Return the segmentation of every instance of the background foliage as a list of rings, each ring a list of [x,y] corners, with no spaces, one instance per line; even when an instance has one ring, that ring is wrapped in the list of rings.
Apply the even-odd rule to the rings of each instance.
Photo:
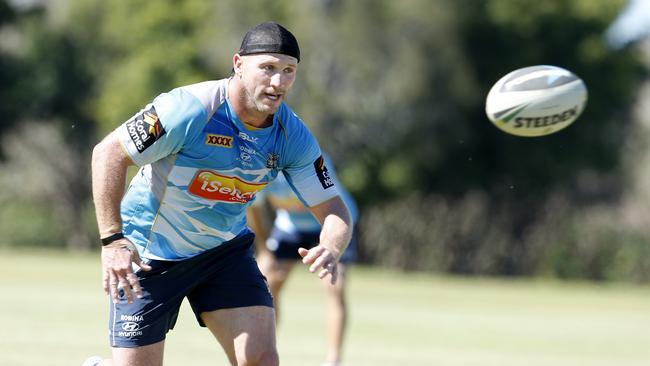
[[[437,1],[341,0],[209,2],[199,0],[142,2],[123,0],[104,2],[96,0],[10,2],[0,0],[0,132],[3,139],[0,181],[0,229],[3,246],[41,245],[91,249],[96,241],[89,185],[89,150],[102,136],[138,111],[156,95],[180,85],[227,76],[243,33],[249,26],[273,18],[295,32],[303,52],[298,81],[289,101],[337,162],[339,175],[362,205],[362,257],[365,262],[407,269],[473,274],[547,276],[648,282],[650,266],[648,222],[647,134],[644,104],[648,80],[648,60],[636,46],[612,51],[605,42],[604,32],[626,3],[622,0],[480,0]],[[536,64],[553,64],[572,70],[586,81],[589,91],[588,107],[576,124],[558,134],[542,138],[518,138],[501,133],[485,119],[483,100],[494,81],[513,69]]]

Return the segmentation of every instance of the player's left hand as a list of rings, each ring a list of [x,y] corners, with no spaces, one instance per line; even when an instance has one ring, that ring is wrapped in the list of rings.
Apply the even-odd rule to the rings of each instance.
[[[319,244],[311,249],[299,248],[298,252],[302,258],[302,263],[310,265],[309,270],[312,274],[318,272],[318,277],[322,279],[328,275],[331,275],[330,283],[335,284],[338,277],[338,258],[333,251]]]

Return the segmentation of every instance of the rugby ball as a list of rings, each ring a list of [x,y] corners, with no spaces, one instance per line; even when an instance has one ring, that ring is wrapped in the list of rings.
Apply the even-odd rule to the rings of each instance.
[[[549,135],[565,128],[572,124],[581,114],[587,104],[587,90],[583,81],[573,73],[560,67],[543,65],[522,68],[509,73],[496,82],[489,92],[486,99],[486,113],[491,122],[499,129],[512,135],[530,137]]]

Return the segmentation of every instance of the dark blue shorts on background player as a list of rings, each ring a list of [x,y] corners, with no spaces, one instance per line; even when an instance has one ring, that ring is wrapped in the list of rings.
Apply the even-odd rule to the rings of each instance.
[[[125,301],[110,305],[109,334],[111,347],[134,347],[152,344],[165,339],[166,333],[174,327],[182,301],[186,296],[200,325],[205,326],[200,317],[200,313],[221,309],[258,305],[273,306],[272,298],[265,279],[261,273],[254,258],[253,242],[254,234],[247,234],[234,239],[226,245],[215,248],[190,259],[182,261],[167,261],[153,260],[148,264],[153,268],[148,272],[141,271],[137,273],[143,288],[143,300],[129,304]]]
[[[275,227],[271,230],[271,233],[265,244],[266,248],[279,260],[297,260],[302,259],[298,253],[298,248],[302,247],[308,249],[312,248],[319,243],[320,232],[297,232],[289,233]],[[352,238],[346,250],[340,259],[340,262],[348,265],[357,261],[357,230],[355,228]]]

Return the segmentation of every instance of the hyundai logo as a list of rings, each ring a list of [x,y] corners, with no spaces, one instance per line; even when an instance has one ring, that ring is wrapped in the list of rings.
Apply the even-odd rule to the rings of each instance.
[[[122,324],[122,326],[123,330],[131,332],[133,331],[137,331],[139,328],[139,324],[135,322],[126,322]]]

